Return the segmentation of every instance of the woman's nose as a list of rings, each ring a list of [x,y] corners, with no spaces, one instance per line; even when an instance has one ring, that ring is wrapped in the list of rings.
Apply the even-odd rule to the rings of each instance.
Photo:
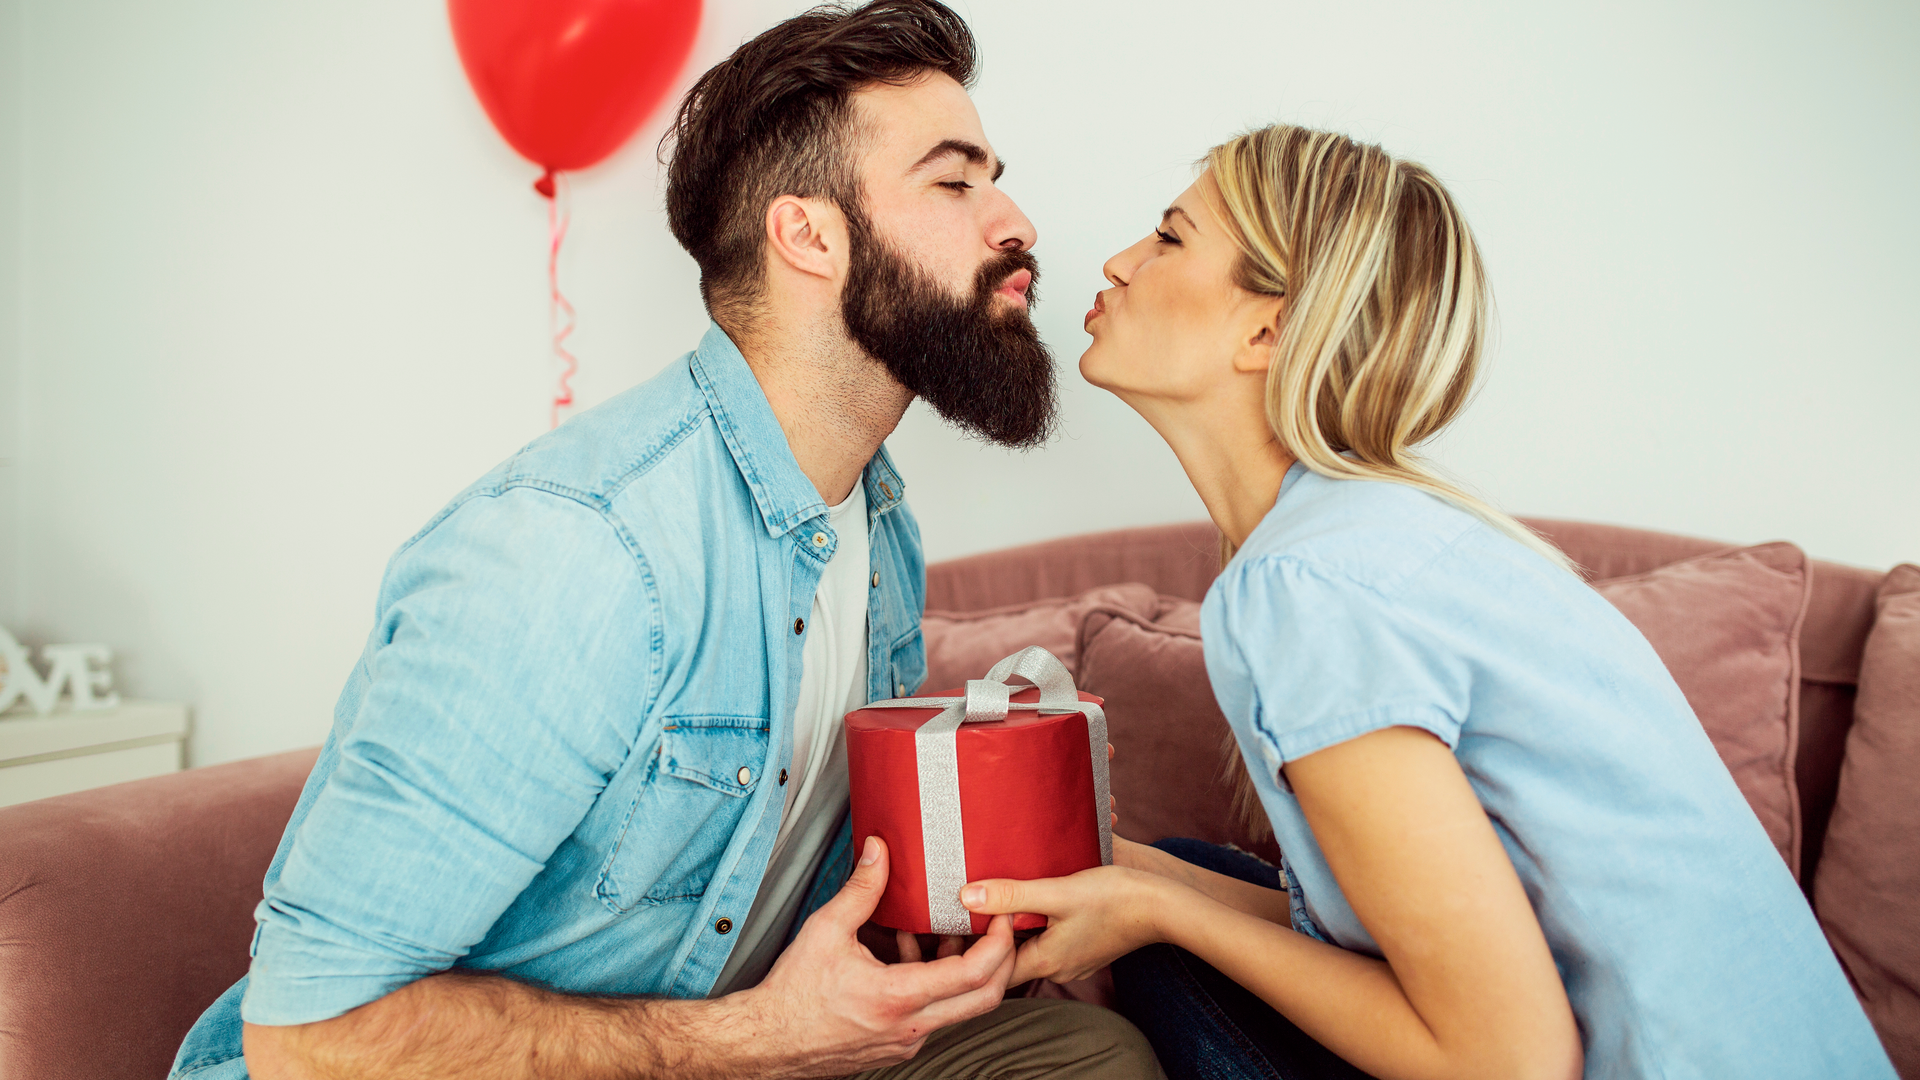
[[[1102,271],[1104,277],[1116,286],[1125,286],[1139,265],[1144,259],[1145,249],[1150,240],[1145,239],[1111,257],[1103,266]]]

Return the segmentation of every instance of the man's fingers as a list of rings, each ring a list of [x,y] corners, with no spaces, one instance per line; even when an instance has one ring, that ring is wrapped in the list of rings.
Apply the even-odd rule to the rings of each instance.
[[[1011,985],[1018,985],[1034,979],[1049,977],[1056,972],[1057,966],[1049,955],[1044,940],[1046,936],[1044,933],[1023,943],[1015,955],[1015,967],[1009,981]]]
[[[886,846],[876,835],[865,839],[860,857],[846,883],[835,897],[820,908],[812,918],[822,918],[852,934],[872,916],[884,891],[888,876],[889,861]]]
[[[990,1011],[1003,1000],[1015,970],[1016,953],[1012,948],[1007,948],[983,985],[956,995],[932,1001],[915,1016],[916,1022],[928,1023],[937,1028],[975,1017]],[[1005,940],[1011,945],[1011,922],[1008,917],[995,918],[990,935],[1004,925]]]
[[[1007,986],[1006,977],[1012,971],[1012,958],[1010,954],[998,977],[989,981],[986,985],[959,995],[931,1002],[914,1017],[914,1022],[936,1029],[983,1015],[998,1006],[1004,998]]]
[[[900,962],[919,962],[922,958],[922,953],[917,935],[905,930],[895,930],[899,958]]]
[[[993,920],[987,933],[962,954],[933,960],[916,966],[891,969],[902,973],[902,991],[930,1002],[961,995],[990,983],[1006,958],[1014,952],[1010,918],[1000,917]]]
[[[961,954],[965,949],[965,937],[954,935],[942,935],[937,949],[936,958],[944,958]]]

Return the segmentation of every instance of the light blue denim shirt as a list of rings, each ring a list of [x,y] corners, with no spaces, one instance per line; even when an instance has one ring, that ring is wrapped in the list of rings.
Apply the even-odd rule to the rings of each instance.
[[[714,986],[754,900],[780,824],[802,650],[817,583],[838,542],[820,495],[800,469],[757,381],[733,343],[715,326],[695,350],[651,380],[540,438],[461,494],[395,555],[383,578],[373,633],[339,700],[334,725],[265,878],[249,975],[204,1014],[180,1050],[175,1075],[242,1077],[240,1021],[284,1026],[328,1019],[449,967],[497,971],[571,992],[702,997]],[[884,449],[864,469],[871,538],[869,695],[877,699],[918,690],[926,669],[920,622],[925,584],[919,533]],[[802,916],[838,888],[848,866],[844,851],[828,858]]]
[[[1891,1066],[1796,882],[1719,758],[1683,695],[1645,638],[1596,591],[1473,515],[1413,488],[1388,482],[1329,479],[1295,465],[1271,510],[1210,589],[1201,613],[1210,682],[1243,751],[1282,850],[1296,930],[1377,957],[1380,948],[1345,896],[1280,768],[1284,763],[1388,726],[1427,730],[1451,748],[1505,847],[1544,931],[1581,1030],[1588,1080],[1760,1078],[1895,1080]]]

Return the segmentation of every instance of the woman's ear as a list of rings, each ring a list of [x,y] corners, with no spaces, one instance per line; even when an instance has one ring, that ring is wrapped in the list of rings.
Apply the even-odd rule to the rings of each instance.
[[[1251,328],[1236,349],[1233,361],[1234,370],[1243,373],[1265,372],[1271,366],[1275,349],[1278,345],[1285,306],[1284,297],[1259,297],[1252,306],[1250,322]]]
[[[848,268],[846,221],[838,207],[827,201],[783,194],[769,205],[765,221],[771,268],[783,265],[809,277],[837,280]]]

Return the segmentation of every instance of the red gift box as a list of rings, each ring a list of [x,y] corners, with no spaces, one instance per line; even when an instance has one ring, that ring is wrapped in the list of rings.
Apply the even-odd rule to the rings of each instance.
[[[984,680],[971,680],[965,690],[878,702],[846,715],[845,723],[855,845],[871,834],[887,843],[892,872],[872,920],[883,926],[919,933],[984,933],[990,917],[969,913],[958,903],[958,889],[968,881],[990,878],[1034,879],[1062,876],[1111,862],[1106,733],[1102,699],[1077,692],[1065,667],[1046,650],[1033,647],[1002,660]],[[1015,930],[1045,927],[1045,916],[1024,913],[1013,918]],[[1008,680],[1035,684],[1025,690],[1008,685]]]

